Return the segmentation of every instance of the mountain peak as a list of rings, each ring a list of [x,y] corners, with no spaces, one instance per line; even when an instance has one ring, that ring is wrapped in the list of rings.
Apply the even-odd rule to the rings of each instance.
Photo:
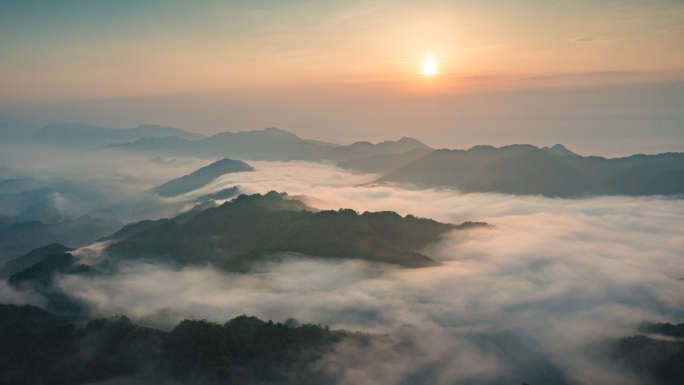
[[[577,156],[577,154],[569,150],[564,146],[560,144],[556,144],[552,147],[545,147],[541,148],[541,150],[551,154],[553,154],[561,156]]]

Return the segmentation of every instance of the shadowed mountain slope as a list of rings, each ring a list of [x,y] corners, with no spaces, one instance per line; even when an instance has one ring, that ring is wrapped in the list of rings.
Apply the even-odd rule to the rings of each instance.
[[[684,333],[684,323],[679,325],[650,323],[641,324],[640,331],[649,333],[651,336],[639,335],[619,339],[612,343],[612,358],[619,362],[647,380],[645,383],[651,384],[676,385],[682,384],[684,377]]]
[[[6,262],[0,269],[0,278],[8,278],[13,274],[21,271],[41,261],[50,255],[64,253],[75,250],[74,249],[57,243],[53,243],[46,246],[34,249],[18,258]]]
[[[121,228],[123,224],[116,220],[84,216],[77,219],[50,224],[34,221],[25,222],[7,223],[0,222],[0,263],[25,254],[31,250],[55,242],[80,247],[90,244],[102,237],[108,235]]]
[[[365,213],[359,214],[352,210],[311,212],[301,201],[286,199],[284,195],[272,192],[265,195],[243,195],[214,209],[208,209],[181,224],[174,221],[167,222],[138,233],[108,247],[108,252],[125,257],[166,257],[181,263],[199,264],[209,262],[233,271],[247,271],[251,263],[267,259],[272,255],[282,252],[293,252],[323,258],[352,258],[396,264],[408,267],[419,267],[435,265],[435,261],[415,251],[439,239],[441,235],[460,226],[410,216],[402,217],[392,212]]]
[[[515,145],[498,148],[487,146],[477,146],[467,150],[437,150],[380,178],[377,182],[408,182],[423,187],[442,187],[453,188],[466,192],[497,192],[501,193],[542,195],[552,197],[577,197],[585,195],[658,195],[684,194],[684,153],[670,153],[655,155],[635,155],[623,158],[609,159],[594,156],[584,157],[573,154],[559,144],[550,149],[542,149],[529,145]]]
[[[387,173],[399,168],[403,167],[415,161],[432,152],[433,150],[429,148],[418,147],[406,152],[395,154],[384,154],[346,160],[338,163],[338,167],[360,171],[366,173]]]
[[[226,158],[199,169],[191,174],[172,180],[151,190],[164,197],[174,197],[197,189],[203,187],[222,175],[229,173],[239,172],[254,171],[252,167],[242,161],[227,159]]]

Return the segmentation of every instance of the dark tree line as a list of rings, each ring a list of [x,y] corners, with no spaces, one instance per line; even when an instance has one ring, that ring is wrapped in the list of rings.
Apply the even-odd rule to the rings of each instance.
[[[326,383],[326,376],[310,366],[342,340],[358,344],[370,344],[370,335],[343,331],[335,331],[316,325],[288,326],[245,316],[236,317],[222,325],[204,320],[184,320],[169,332],[136,325],[124,316],[92,320],[82,327],[34,306],[0,305],[0,384],[78,384],[111,379],[133,379],[147,383],[167,383],[171,381],[186,383]]]

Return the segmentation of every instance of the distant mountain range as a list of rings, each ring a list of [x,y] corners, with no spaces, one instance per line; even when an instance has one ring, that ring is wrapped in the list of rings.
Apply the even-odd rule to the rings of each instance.
[[[655,155],[634,155],[629,157],[610,159],[594,156],[579,156],[561,145],[541,148],[530,145],[514,145],[497,148],[490,146],[476,146],[468,150],[435,150],[417,140],[405,137],[398,140],[378,143],[360,142],[344,146],[304,139],[286,131],[275,128],[234,133],[224,132],[208,137],[169,127],[146,125],[131,129],[106,128],[86,125],[62,124],[46,126],[37,132],[34,138],[60,144],[98,146],[109,149],[169,156],[177,156],[278,161],[302,160],[315,162],[324,161],[334,162],[343,168],[384,175],[376,181],[382,183],[408,182],[422,188],[451,188],[466,192],[494,192],[510,194],[524,194],[571,198],[589,195],[669,195],[684,194],[684,153],[670,153]],[[36,207],[27,216],[49,215],[42,208]],[[17,122],[8,122],[8,127],[19,126]],[[31,181],[13,181],[12,183],[28,183]]]
[[[665,195],[684,194],[684,153],[670,153],[655,155],[635,155],[623,158],[608,159],[594,156],[583,157],[575,154],[560,145],[541,149],[531,145],[513,145],[498,148],[487,146],[477,146],[467,150],[437,150],[378,179],[377,182],[408,182],[424,188],[434,187],[458,189],[463,192],[494,192],[524,195],[528,194],[552,197],[579,197],[587,195],[627,195],[632,196],[661,194]]]
[[[123,224],[117,220],[105,218],[96,218],[84,216],[79,218],[56,223],[48,224],[36,221],[30,221],[11,223],[0,222],[0,264],[6,261],[24,254],[33,249],[57,242],[77,247],[85,246],[94,242],[98,239],[114,232],[121,228]]]
[[[227,157],[242,159],[280,161],[300,160],[309,161],[335,161],[343,167],[363,171],[371,169],[375,172],[387,172],[433,150],[428,146],[414,139],[405,137],[395,141],[387,141],[375,144],[368,142],[357,142],[351,145],[341,146],[316,141],[306,140],[286,131],[274,128],[234,133],[225,132],[200,140],[189,140],[178,137],[146,138],[130,142],[107,145],[106,148],[171,156],[186,156],[210,158]],[[374,156],[392,156],[375,162]],[[353,159],[358,161],[349,163]]]
[[[35,135],[39,128],[32,124],[0,116],[0,139],[5,140],[13,140],[29,138]]]
[[[0,139],[20,140],[32,140],[38,143],[72,147],[103,148],[168,156],[195,157],[214,159],[227,157],[235,159],[281,161],[300,160],[316,162],[321,161],[330,161],[339,163],[341,167],[365,172],[386,173],[432,151],[430,147],[414,139],[405,137],[395,141],[387,141],[375,144],[363,141],[347,145],[340,145],[314,140],[303,139],[292,133],[276,128],[238,132],[222,132],[209,137],[172,127],[155,125],[143,125],[133,128],[113,128],[84,124],[61,123],[48,125],[39,129],[22,122],[6,119],[0,119]]]
[[[188,140],[198,140],[206,137],[203,135],[167,126],[151,125],[143,125],[133,128],[109,128],[83,124],[54,124],[43,127],[35,134],[35,138],[40,141],[47,142],[51,144],[74,145],[101,146],[146,138],[173,137]]]

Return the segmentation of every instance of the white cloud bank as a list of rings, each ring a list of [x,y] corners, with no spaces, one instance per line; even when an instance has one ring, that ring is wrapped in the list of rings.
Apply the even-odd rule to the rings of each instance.
[[[642,320],[684,322],[684,280],[684,222],[684,200],[664,198],[602,197],[572,200],[485,194],[463,194],[447,190],[406,190],[388,187],[356,187],[373,180],[375,176],[349,173],[331,166],[300,162],[278,163],[252,162],[257,172],[226,175],[195,195],[199,195],[239,184],[243,192],[287,191],[291,195],[306,194],[319,209],[347,207],[362,211],[392,210],[455,223],[467,220],[488,221],[493,227],[457,231],[423,251],[443,263],[440,267],[408,269],[356,261],[321,261],[291,255],[283,263],[266,265],[254,274],[224,274],[209,267],[176,269],[155,264],[123,263],[119,274],[105,277],[64,276],[59,282],[67,292],[92,304],[100,315],[126,314],[141,322],[169,328],[183,318],[204,318],[218,322],[243,314],[281,321],[293,317],[305,322],[393,335],[390,339],[365,348],[342,345],[320,363],[339,371],[340,383],[368,384],[491,382],[498,378],[535,383],[637,384],[640,380],[608,360],[595,358],[601,353],[590,347],[605,339],[633,334],[634,326]]]

